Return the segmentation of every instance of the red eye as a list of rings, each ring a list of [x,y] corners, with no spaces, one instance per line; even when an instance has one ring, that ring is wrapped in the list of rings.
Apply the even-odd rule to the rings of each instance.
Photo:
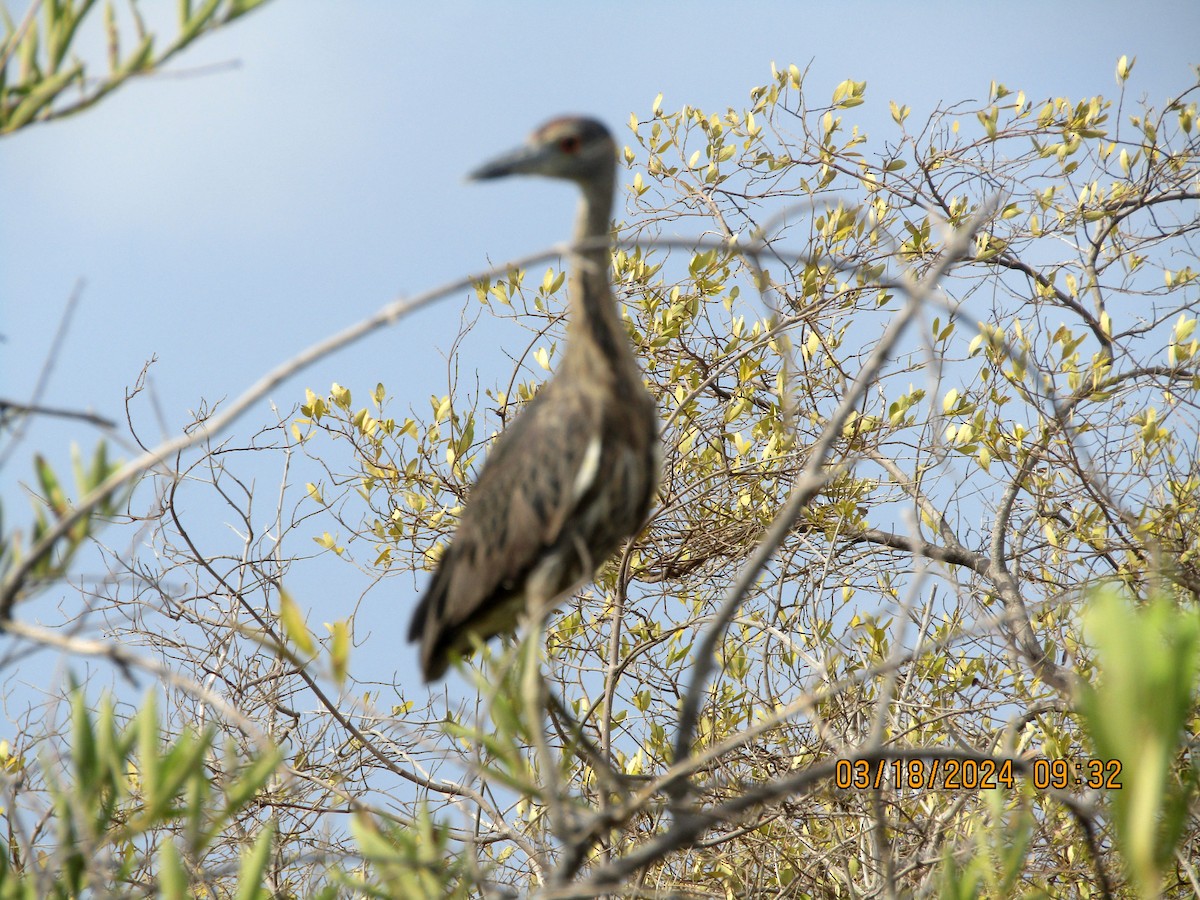
[[[574,155],[579,150],[581,142],[578,136],[570,135],[560,139],[559,144],[560,150],[565,153]]]

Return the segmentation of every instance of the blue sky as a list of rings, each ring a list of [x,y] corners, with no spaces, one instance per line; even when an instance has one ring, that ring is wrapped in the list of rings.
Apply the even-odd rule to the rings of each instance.
[[[1189,84],[1200,30],[1200,5],[1193,0],[1144,3],[800,3],[425,3],[279,1],[197,46],[169,66],[170,75],[140,80],[76,119],[28,129],[0,145],[0,398],[27,401],[65,302],[78,281],[86,284],[43,403],[98,412],[122,421],[125,391],[154,355],[153,384],[168,434],[190,420],[189,410],[236,394],[260,374],[328,333],[368,315],[399,294],[415,293],[566,238],[575,201],[566,186],[547,183],[468,184],[462,175],[554,114],[583,111],[609,121],[622,142],[631,112],[645,119],[658,92],[669,111],[685,104],[718,111],[746,105],[750,89],[769,81],[771,64],[810,67],[806,88],[824,102],[842,79],[867,80],[868,103],[852,119],[884,133],[889,99],[908,104],[919,122],[941,102],[984,98],[993,79],[1038,98],[1116,93],[1114,66],[1121,54],[1138,57],[1129,91],[1159,100]],[[321,363],[272,395],[282,410],[334,381],[365,391],[384,380],[400,409],[446,389],[446,354],[472,301],[464,294],[424,311]],[[24,511],[18,489],[35,449],[64,462],[70,440],[93,443],[78,427],[37,421],[0,476],[0,491],[10,523]],[[502,346],[460,363],[463,374],[487,386],[511,370]],[[407,585],[371,602],[392,604],[391,628],[398,630],[413,600]],[[298,599],[339,594],[332,582],[295,588]],[[170,15],[174,2],[147,0],[141,5],[153,21]],[[140,423],[154,439],[158,425],[143,405]],[[271,421],[266,403],[244,427]],[[399,634],[380,636],[390,653]]]
[[[5,335],[2,396],[26,397],[49,339],[49,329],[78,278],[87,286],[46,401],[120,416],[123,391],[151,355],[168,422],[178,425],[199,399],[233,394],[267,366],[401,293],[412,293],[564,238],[575,201],[563,185],[532,182],[472,186],[462,174],[552,114],[576,110],[600,116],[621,131],[632,112],[644,118],[659,91],[668,110],[686,104],[711,109],[745,105],[749,89],[768,80],[770,63],[811,65],[807,87],[823,101],[844,77],[867,81],[869,102],[855,121],[882,123],[889,98],[910,104],[916,119],[942,101],[984,97],[993,78],[1036,97],[1115,91],[1112,68],[1122,52],[1138,58],[1132,90],[1157,97],[1188,83],[1189,43],[1200,30],[1200,6],[1187,2],[1151,4],[1133,15],[1117,4],[924,4],[743,4],[734,8],[705,4],[418,4],[279,0],[196,47],[170,68],[181,76],[144,79],[77,119],[36,128],[0,142],[0,329]],[[440,362],[459,321],[453,302],[427,312],[312,372],[304,384],[419,377]],[[238,67],[203,75],[205,67],[232,61]]]

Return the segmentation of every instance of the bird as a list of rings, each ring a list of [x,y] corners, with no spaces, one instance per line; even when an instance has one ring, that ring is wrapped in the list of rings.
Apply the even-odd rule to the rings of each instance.
[[[562,116],[537,128],[522,147],[471,172],[471,180],[492,180],[514,175],[539,175],[574,182],[582,195],[569,257],[567,342],[559,367],[495,441],[468,495],[454,534],[412,616],[407,641],[420,643],[420,666],[426,684],[442,679],[452,661],[469,654],[477,642],[514,631],[522,612],[543,613],[569,591],[586,581],[644,522],[657,489],[660,465],[657,409],[621,320],[611,285],[611,214],[617,175],[617,145],[604,124],[588,117]]]

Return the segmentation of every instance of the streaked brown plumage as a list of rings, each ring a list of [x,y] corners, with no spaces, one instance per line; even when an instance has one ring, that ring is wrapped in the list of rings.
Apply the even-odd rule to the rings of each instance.
[[[548,605],[588,577],[639,527],[649,508],[658,479],[657,414],[619,316],[609,281],[610,251],[606,240],[573,252],[570,259],[568,342],[558,370],[496,441],[469,496],[456,532],[413,616],[407,639],[421,642],[421,667],[427,683],[441,678],[453,659],[472,649],[472,635],[481,640],[514,629],[518,615],[530,604]],[[524,147],[475,171],[472,178],[489,179],[515,174],[537,174],[575,181],[583,194],[575,234],[576,243],[608,237],[616,174],[616,145],[606,128],[594,119],[558,118],[537,129]]]

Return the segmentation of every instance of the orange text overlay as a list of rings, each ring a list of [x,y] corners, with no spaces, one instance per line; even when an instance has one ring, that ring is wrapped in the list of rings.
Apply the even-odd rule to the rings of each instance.
[[[834,787],[846,790],[874,790],[886,788],[905,790],[980,790],[1013,787],[1020,776],[1028,779],[1036,789],[1120,789],[1121,761],[1116,759],[1048,759],[1041,757],[1019,762],[1007,759],[861,759],[841,758],[835,762]]]

